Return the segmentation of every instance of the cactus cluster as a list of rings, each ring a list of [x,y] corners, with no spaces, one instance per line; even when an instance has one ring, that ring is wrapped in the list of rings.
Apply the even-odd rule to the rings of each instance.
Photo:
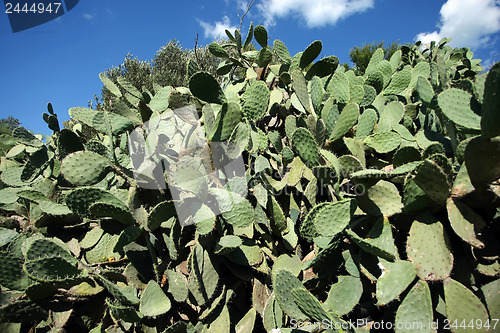
[[[265,27],[251,25],[244,41],[240,31],[227,32],[228,44],[210,44],[209,51],[221,60],[216,77],[201,71],[193,60],[188,64],[189,88],[154,85],[154,91],[140,90],[122,78],[115,81],[100,74],[104,86],[115,97],[107,109],[71,108],[71,120],[61,129],[51,104],[43,117],[54,134],[45,141],[21,127],[3,136],[0,175],[0,328],[11,331],[48,330],[152,332],[320,332],[369,332],[371,322],[413,323],[458,322],[451,332],[467,331],[459,325],[465,320],[471,331],[492,331],[499,314],[500,133],[499,110],[500,62],[485,73],[469,49],[451,49],[447,39],[428,45],[403,46],[388,60],[378,48],[363,75],[344,69],[333,55],[319,60],[323,44],[317,40],[293,57],[280,39],[270,43]],[[228,167],[239,158],[244,172]],[[326,321],[331,327],[317,328]],[[293,327],[298,322],[312,324]]]

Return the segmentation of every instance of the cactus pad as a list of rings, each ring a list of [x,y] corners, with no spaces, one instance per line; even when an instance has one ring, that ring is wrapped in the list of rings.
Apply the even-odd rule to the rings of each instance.
[[[450,246],[447,234],[441,223],[432,216],[428,214],[422,215],[416,220],[412,224],[407,242],[407,246],[406,250],[409,260],[414,263],[417,268],[417,275],[422,279],[428,281],[444,280],[450,275],[453,265],[453,255],[450,250]]]

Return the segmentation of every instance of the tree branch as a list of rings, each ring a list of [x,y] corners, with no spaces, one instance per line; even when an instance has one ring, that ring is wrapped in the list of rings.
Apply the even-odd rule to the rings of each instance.
[[[243,15],[240,17],[240,21],[239,30],[241,32],[242,23],[244,18],[251,8],[255,2],[255,0],[250,0],[252,1],[249,1],[247,8]]]

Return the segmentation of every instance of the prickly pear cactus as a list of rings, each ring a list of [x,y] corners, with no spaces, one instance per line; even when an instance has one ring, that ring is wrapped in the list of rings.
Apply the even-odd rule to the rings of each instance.
[[[316,40],[294,56],[280,39],[271,40],[265,27],[251,24],[248,33],[226,31],[227,44],[210,43],[208,51],[220,60],[216,77],[206,72],[192,59],[188,65],[189,87],[163,86],[154,81],[152,90],[136,87],[123,78],[99,77],[114,99],[99,109],[70,108],[71,120],[61,127],[51,104],[43,117],[53,134],[45,140],[21,127],[2,137],[0,171],[0,327],[16,331],[238,332],[317,332],[318,322],[362,333],[370,329],[368,323],[390,322],[397,332],[410,332],[405,323],[423,325],[419,332],[441,331],[443,322],[449,322],[451,332],[495,331],[498,317],[500,189],[499,63],[486,73],[468,48],[451,49],[446,38],[423,49],[420,44],[403,47],[386,60],[382,48],[375,51],[364,74],[340,67],[336,56],[321,57],[323,44]]]

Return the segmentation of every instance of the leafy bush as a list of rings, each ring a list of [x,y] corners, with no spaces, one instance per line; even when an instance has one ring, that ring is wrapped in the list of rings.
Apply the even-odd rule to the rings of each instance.
[[[276,39],[270,47],[264,26],[251,26],[245,41],[237,30],[226,45],[210,44],[209,51],[221,59],[217,78],[188,61],[189,88],[157,85],[142,91],[121,76],[114,82],[104,75],[100,77],[111,95],[112,113],[106,104],[102,110],[70,108],[71,121],[61,130],[51,105],[43,117],[54,133],[47,143],[20,127],[1,139],[8,152],[0,161],[2,224],[0,242],[1,325],[4,330],[67,330],[169,332],[246,332],[280,330],[284,332],[354,331],[367,332],[371,324],[391,323],[397,332],[407,332],[409,323],[423,326],[413,331],[432,332],[430,323],[451,321],[451,330],[458,333],[464,327],[492,331],[498,317],[499,264],[500,128],[499,109],[500,63],[486,74],[468,49],[450,49],[447,38],[426,48],[419,44],[404,46],[385,61],[382,48],[374,52],[363,76],[344,70],[333,55],[316,61],[323,43],[316,41],[292,57],[283,43]],[[215,163],[240,160],[244,174],[222,175]],[[249,46],[254,37],[261,48],[253,51]]]

